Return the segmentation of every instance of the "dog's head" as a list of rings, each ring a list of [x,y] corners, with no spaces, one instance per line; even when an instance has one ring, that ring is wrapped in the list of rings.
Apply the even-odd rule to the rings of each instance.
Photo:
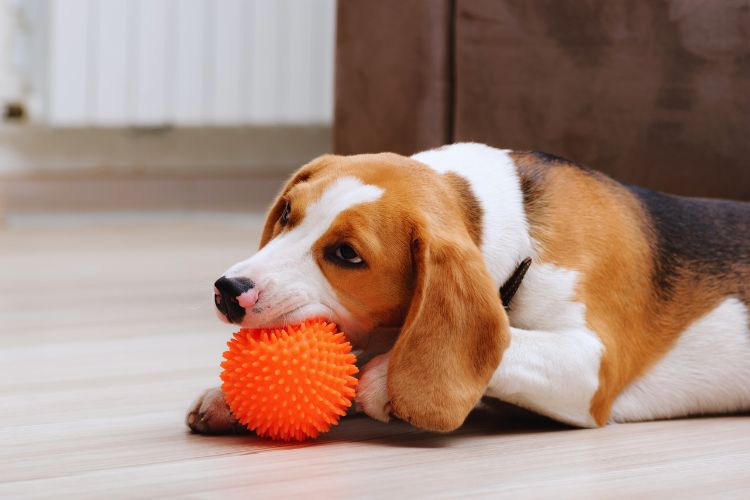
[[[220,318],[247,327],[275,326],[321,316],[337,323],[355,346],[365,344],[383,328],[400,326],[400,333],[391,353],[387,383],[392,406],[397,415],[420,427],[447,431],[460,425],[483,392],[507,342],[507,318],[480,251],[481,211],[466,182],[456,176],[439,174],[411,159],[392,154],[320,157],[299,170],[286,185],[268,213],[258,253],[228,269],[216,283],[215,300]]]

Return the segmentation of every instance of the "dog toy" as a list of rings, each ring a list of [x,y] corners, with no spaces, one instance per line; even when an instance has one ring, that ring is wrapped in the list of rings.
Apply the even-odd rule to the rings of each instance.
[[[350,407],[358,380],[352,376],[358,372],[350,345],[335,324],[321,320],[307,320],[300,324],[277,329],[240,329],[227,344],[229,349],[223,354],[222,391],[233,415],[244,425],[261,436],[288,441],[302,441],[328,431]]]

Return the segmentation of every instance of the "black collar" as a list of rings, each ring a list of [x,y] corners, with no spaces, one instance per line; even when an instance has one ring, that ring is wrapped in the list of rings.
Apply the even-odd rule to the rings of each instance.
[[[510,304],[532,262],[532,258],[528,257],[521,261],[513,273],[502,286],[499,291],[502,302],[505,309],[509,309]]]

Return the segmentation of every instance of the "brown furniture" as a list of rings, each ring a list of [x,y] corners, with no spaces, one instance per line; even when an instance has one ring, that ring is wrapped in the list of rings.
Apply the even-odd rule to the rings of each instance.
[[[750,0],[356,0],[339,0],[338,17],[334,143],[336,152],[348,154],[389,150],[405,154],[452,142],[476,141],[506,148],[540,150],[563,156],[605,172],[621,180],[679,194],[750,199]]]

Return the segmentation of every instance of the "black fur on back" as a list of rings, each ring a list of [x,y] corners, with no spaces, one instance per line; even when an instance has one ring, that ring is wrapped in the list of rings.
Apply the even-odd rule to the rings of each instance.
[[[630,185],[625,186],[639,199],[652,221],[654,230],[654,242],[657,258],[654,279],[658,289],[665,296],[670,296],[673,290],[675,276],[689,276],[696,285],[707,280],[723,282],[729,292],[748,298],[750,274],[750,203],[715,199],[690,198],[669,195]]]
[[[575,164],[567,159],[556,155],[540,151],[532,151],[527,151],[538,159],[546,163],[558,163]]]

